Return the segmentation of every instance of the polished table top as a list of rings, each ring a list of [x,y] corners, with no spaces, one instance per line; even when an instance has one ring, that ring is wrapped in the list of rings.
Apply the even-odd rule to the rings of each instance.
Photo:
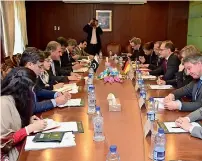
[[[82,92],[72,95],[73,98],[85,98],[85,107],[71,108],[56,108],[53,110],[42,113],[42,118],[51,118],[57,121],[82,121],[84,128],[84,134],[76,134],[76,146],[67,148],[50,149],[34,151],[21,151],[19,159],[21,161],[94,161],[105,161],[110,145],[113,144],[117,145],[120,156],[122,161],[142,161],[149,160],[150,137],[144,138],[143,134],[143,129],[146,118],[146,110],[143,106],[141,112],[138,106],[138,94],[134,89],[133,84],[135,83],[129,80],[125,80],[123,84],[115,83],[111,85],[109,84],[105,84],[100,80],[94,80],[97,101],[97,105],[101,106],[101,111],[104,118],[104,133],[106,138],[104,142],[94,142],[93,139],[92,116],[87,114],[87,95],[84,80],[77,83],[79,85],[84,86]],[[167,141],[166,148],[166,160],[202,160],[202,141],[192,137],[188,134],[166,134]],[[122,107],[122,112],[109,112],[108,109],[107,95],[110,93],[114,93],[120,100]],[[187,113],[165,110],[167,111],[159,111],[158,118],[161,121],[173,121],[180,116],[186,115]],[[165,96],[171,92],[171,90],[148,90],[147,97],[153,96],[154,97],[161,97]],[[99,73],[104,70],[104,62],[102,62],[99,67],[97,73]],[[149,81],[150,84],[155,82]]]

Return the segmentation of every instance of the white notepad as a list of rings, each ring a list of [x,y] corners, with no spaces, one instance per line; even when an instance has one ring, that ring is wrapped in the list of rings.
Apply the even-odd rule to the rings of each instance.
[[[174,133],[185,133],[186,131],[181,128],[176,126],[175,122],[164,122],[164,124],[168,130],[169,132]],[[190,123],[194,126],[199,126],[200,128],[200,125],[198,123],[194,122]]]
[[[78,93],[78,88],[80,87],[75,84],[77,83],[74,83],[70,84],[66,84],[61,88],[53,90],[57,92],[62,92],[69,91],[69,93],[73,94],[74,93]]]
[[[67,101],[64,105],[60,105],[57,107],[61,107],[72,106],[81,106],[81,98],[77,98],[79,99],[71,99]]]
[[[61,142],[60,143],[56,142],[37,142],[37,143],[32,141],[35,136],[28,136],[26,140],[25,149],[25,151],[32,150],[39,150],[52,148],[56,148],[69,147],[76,146],[75,137],[75,136],[72,132],[69,132],[65,133]]]
[[[65,132],[63,131],[72,132],[78,132],[78,129],[77,122],[73,121],[75,122],[59,122],[59,124],[60,126],[54,129],[48,130],[49,131],[44,131],[44,133],[53,132]]]
[[[87,67],[85,67],[75,70],[72,71],[75,73],[83,73],[89,70],[88,69]]]
[[[158,77],[151,75],[144,75],[143,74],[142,79],[149,80],[154,80]]]
[[[150,88],[153,89],[171,89],[172,87],[172,85],[150,85]]]
[[[153,99],[159,102],[158,107],[158,109],[165,109],[164,106],[164,98],[155,98]]]

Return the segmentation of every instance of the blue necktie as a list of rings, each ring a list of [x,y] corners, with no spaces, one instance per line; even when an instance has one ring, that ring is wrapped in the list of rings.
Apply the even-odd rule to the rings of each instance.
[[[195,102],[197,98],[202,84],[202,80],[198,80],[200,81],[198,82],[196,91],[194,99],[195,99]]]

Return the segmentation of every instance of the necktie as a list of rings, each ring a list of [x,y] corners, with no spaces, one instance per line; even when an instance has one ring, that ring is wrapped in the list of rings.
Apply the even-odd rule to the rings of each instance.
[[[164,59],[163,66],[164,72],[168,71],[167,70],[167,61],[168,60]]]
[[[199,91],[201,87],[202,83],[202,80],[199,80],[196,91],[194,99],[195,99],[195,102],[198,96],[199,92]]]

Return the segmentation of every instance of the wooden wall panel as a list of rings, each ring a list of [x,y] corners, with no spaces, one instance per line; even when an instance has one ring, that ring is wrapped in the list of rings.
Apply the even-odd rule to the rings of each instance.
[[[172,40],[174,44],[175,44],[177,48],[181,48],[186,45],[187,35],[186,36],[185,33],[187,34],[188,28],[188,20],[189,6],[189,2],[171,2],[173,3],[169,3],[169,9],[168,24],[167,39],[168,39]]]
[[[26,1],[27,17],[27,25],[29,45],[44,49],[46,45],[49,41],[54,40],[59,36],[63,36],[67,38],[74,38],[79,41],[86,38],[86,34],[83,32],[83,28],[86,23],[88,23],[91,18],[95,17],[95,10],[97,9],[101,10],[104,9],[108,10],[112,10],[112,22],[113,20],[112,32],[104,32],[101,38],[104,52],[107,44],[111,42],[116,42],[121,44],[123,50],[128,43],[128,40],[134,36],[141,38],[143,42],[151,41],[164,40],[168,38],[173,40],[179,48],[183,47],[186,43],[187,27],[188,6],[188,2],[149,2],[143,5],[110,4],[68,4],[58,1],[41,2],[39,1],[34,2]],[[54,31],[54,26],[60,26],[60,31]],[[184,28],[182,29],[174,26],[179,23],[183,23],[179,26]],[[182,10],[180,7],[181,3],[183,8]],[[175,15],[179,13],[179,16]],[[179,38],[178,33],[180,36]]]

